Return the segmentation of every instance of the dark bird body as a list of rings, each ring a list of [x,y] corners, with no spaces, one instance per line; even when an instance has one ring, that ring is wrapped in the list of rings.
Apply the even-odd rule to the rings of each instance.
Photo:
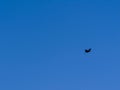
[[[89,49],[85,49],[86,54],[87,53],[91,52],[91,48]]]

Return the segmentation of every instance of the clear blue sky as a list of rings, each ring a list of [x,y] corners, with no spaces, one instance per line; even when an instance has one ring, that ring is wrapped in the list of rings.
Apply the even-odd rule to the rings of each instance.
[[[0,65],[0,90],[120,90],[120,28],[120,0],[37,0],[1,0],[0,3]],[[92,52],[88,54],[84,54],[84,49],[90,47],[92,48]]]

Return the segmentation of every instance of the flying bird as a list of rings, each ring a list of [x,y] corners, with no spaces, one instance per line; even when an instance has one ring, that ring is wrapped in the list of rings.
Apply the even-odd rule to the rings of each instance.
[[[91,52],[91,48],[89,49],[85,49],[85,53],[87,53]]]

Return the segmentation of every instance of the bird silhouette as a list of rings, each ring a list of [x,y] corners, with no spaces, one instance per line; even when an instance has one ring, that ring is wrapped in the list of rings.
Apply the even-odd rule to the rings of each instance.
[[[91,52],[91,48],[87,49],[85,49],[86,54],[87,53]]]

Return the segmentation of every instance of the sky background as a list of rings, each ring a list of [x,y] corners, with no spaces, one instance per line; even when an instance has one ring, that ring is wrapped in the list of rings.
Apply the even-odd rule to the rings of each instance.
[[[0,3],[0,65],[0,90],[120,90],[120,28],[120,0],[37,0],[1,0]],[[83,52],[85,48],[92,48],[92,52],[87,54]]]

